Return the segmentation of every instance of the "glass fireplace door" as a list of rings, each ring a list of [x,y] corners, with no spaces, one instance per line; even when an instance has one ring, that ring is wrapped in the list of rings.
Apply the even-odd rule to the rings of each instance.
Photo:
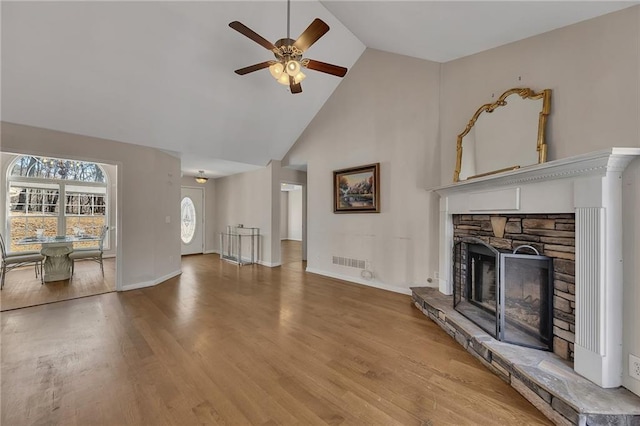
[[[501,307],[499,320],[500,326],[500,339],[512,343],[536,348],[547,349],[551,347],[552,331],[552,305],[551,298],[553,273],[552,260],[545,256],[503,253],[500,257],[500,277],[501,286],[500,303]]]

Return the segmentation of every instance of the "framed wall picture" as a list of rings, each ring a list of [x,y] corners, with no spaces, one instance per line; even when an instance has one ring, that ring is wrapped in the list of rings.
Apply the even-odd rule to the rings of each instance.
[[[334,213],[378,213],[380,209],[379,182],[379,163],[333,171],[334,189]]]

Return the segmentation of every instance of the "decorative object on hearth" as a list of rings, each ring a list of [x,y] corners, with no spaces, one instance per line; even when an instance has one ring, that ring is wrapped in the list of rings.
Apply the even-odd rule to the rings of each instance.
[[[513,88],[503,93],[495,102],[482,105],[471,118],[464,131],[458,135],[456,165],[453,178],[454,182],[512,170],[546,161],[547,147],[545,140],[545,130],[547,118],[550,112],[551,88],[537,93],[528,88]]]
[[[505,229],[507,221],[507,217],[493,216],[490,219],[493,233],[496,238],[503,238],[505,233]]]
[[[320,38],[329,31],[329,26],[317,17],[296,40],[290,39],[290,0],[287,0],[287,36],[273,43],[270,42],[243,24],[237,21],[230,22],[229,26],[274,53],[276,60],[266,61],[236,70],[236,74],[243,75],[268,67],[271,74],[280,84],[288,85],[292,94],[302,93],[301,83],[306,77],[301,68],[305,68],[341,77],[346,74],[347,68],[334,65],[302,57],[305,51]]]
[[[379,182],[379,163],[345,169],[333,171],[334,191],[334,213],[379,213],[380,209]]]

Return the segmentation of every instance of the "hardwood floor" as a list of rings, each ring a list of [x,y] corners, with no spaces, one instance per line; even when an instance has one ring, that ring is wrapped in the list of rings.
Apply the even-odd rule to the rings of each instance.
[[[302,242],[293,240],[281,240],[281,265],[289,267],[297,267],[299,268],[302,264]]]
[[[444,332],[410,304],[410,297],[302,272],[298,267],[268,268],[256,265],[240,267],[219,260],[217,255],[183,257],[182,275],[150,288],[120,293],[112,293],[2,313],[1,419],[3,425],[47,424],[90,425],[302,424],[403,425],[483,424],[487,425],[550,424],[529,402],[481,365]]]
[[[104,259],[105,274],[103,278],[98,264],[91,261],[76,261],[74,275],[72,280],[49,282],[42,285],[40,279],[35,277],[33,266],[18,269],[11,271],[7,274],[4,288],[0,292],[0,310],[4,311],[82,297],[115,291],[115,258]]]

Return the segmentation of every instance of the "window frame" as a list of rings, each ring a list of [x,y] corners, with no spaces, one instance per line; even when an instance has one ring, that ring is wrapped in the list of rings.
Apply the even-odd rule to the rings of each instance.
[[[58,235],[66,235],[67,231],[67,217],[87,217],[95,215],[66,215],[67,186],[75,187],[71,193],[80,193],[74,189],[79,187],[104,188],[105,211],[104,218],[105,225],[109,226],[110,220],[111,198],[109,180],[109,175],[100,163],[85,161],[85,163],[90,163],[94,164],[101,169],[105,182],[100,182],[90,181],[88,182],[68,179],[19,176],[11,175],[15,165],[22,157],[27,157],[44,158],[39,156],[22,154],[17,156],[10,162],[6,171],[6,211],[5,230],[7,246],[10,252],[11,247],[12,235],[11,222],[12,218],[10,190],[12,186],[19,186],[24,183],[28,187],[43,189],[54,189],[53,187],[57,186],[58,192],[58,213],[49,215],[26,215],[26,218],[31,217],[57,217],[57,231]],[[107,232],[104,243],[104,250],[110,250],[110,242],[109,233]],[[54,160],[67,161],[74,161],[66,159],[57,159]]]

